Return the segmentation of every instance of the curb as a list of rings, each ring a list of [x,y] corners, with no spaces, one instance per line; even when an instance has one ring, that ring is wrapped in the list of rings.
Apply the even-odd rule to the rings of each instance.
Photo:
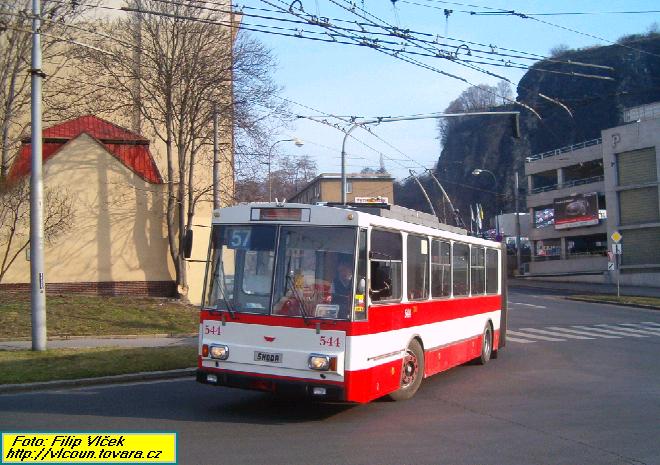
[[[162,380],[195,376],[196,368],[186,368],[166,371],[145,372],[90,378],[86,378],[67,380],[61,380],[42,382],[19,384],[12,384],[0,385],[0,394],[16,393],[25,392],[66,388],[80,387],[97,385],[116,384],[136,381],[149,380]]]
[[[566,296],[565,299],[569,300],[592,303],[600,303],[605,304],[622,306],[629,307],[646,309],[655,310],[660,310],[660,307],[652,305],[644,304],[624,303],[615,301],[607,300],[595,300],[570,296]]]

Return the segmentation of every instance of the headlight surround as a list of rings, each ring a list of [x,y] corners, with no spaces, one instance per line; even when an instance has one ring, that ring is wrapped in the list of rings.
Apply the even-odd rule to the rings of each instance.
[[[323,354],[310,354],[308,361],[308,367],[313,370],[320,371],[336,371],[337,361],[337,357]]]
[[[211,358],[221,360],[227,360],[229,356],[229,350],[228,346],[224,345],[211,345],[209,348],[209,354]]]

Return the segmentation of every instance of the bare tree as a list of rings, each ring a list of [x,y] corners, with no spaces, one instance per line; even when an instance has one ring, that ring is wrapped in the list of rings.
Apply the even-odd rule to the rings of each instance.
[[[445,110],[445,113],[459,113],[486,110],[510,102],[513,94],[510,84],[503,80],[498,82],[496,86],[492,86],[485,84],[480,84],[476,86],[471,86],[461,93],[459,97],[451,102]],[[443,118],[438,120],[438,130],[443,146],[445,143],[449,133],[460,120],[452,118]]]
[[[135,15],[110,21],[104,29],[112,30],[114,41],[92,35],[86,41],[95,41],[98,50],[87,48],[79,50],[81,74],[92,77],[103,76],[102,86],[97,87],[98,94],[107,96],[107,87],[113,88],[113,104],[107,111],[130,113],[135,109],[144,123],[143,130],[159,139],[165,146],[167,195],[167,222],[169,249],[174,265],[176,282],[183,294],[187,288],[186,269],[182,252],[186,230],[191,230],[196,206],[200,200],[209,199],[212,187],[207,176],[197,176],[199,169],[211,169],[212,120],[214,109],[218,108],[223,132],[232,134],[235,126],[238,138],[266,139],[263,124],[278,106],[273,103],[273,94],[278,90],[269,76],[274,63],[269,50],[255,40],[241,34],[234,44],[233,15],[214,4],[201,1],[189,2],[164,2],[156,0],[142,0],[128,5]],[[234,164],[233,153],[224,152],[230,164]],[[233,186],[227,186],[228,193],[232,194]]]
[[[30,214],[29,210],[30,202],[30,194],[29,177],[12,184],[0,183],[0,282],[15,261],[27,248],[30,244]],[[64,191],[55,191],[46,189],[44,199],[44,238],[50,244],[59,236],[70,229],[73,223],[73,203],[69,194]]]
[[[21,136],[28,130],[30,107],[31,30],[31,2],[27,0],[3,0],[0,9],[0,178],[6,178],[13,155],[17,151]],[[57,0],[42,0],[42,55],[47,73],[56,74],[67,64],[67,51],[64,45],[68,37],[67,29],[70,23],[75,22],[85,10],[86,0],[78,0],[70,3]],[[46,85],[44,89],[44,121],[56,117],[57,109],[56,105],[50,105],[50,101],[60,95],[66,85]],[[73,83],[67,83],[70,88]]]

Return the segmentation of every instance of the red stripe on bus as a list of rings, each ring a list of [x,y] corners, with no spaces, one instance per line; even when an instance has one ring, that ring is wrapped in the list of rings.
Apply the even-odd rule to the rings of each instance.
[[[311,319],[308,325],[299,317],[290,317],[236,313],[234,318],[225,312],[218,312],[204,310],[200,311],[200,320],[220,320],[223,313],[227,322],[296,328],[315,328],[318,322],[321,330],[330,330],[344,331],[349,336],[367,335],[434,323],[481,314],[501,309],[501,295],[475,297],[417,302],[400,303],[384,305],[373,305],[369,307],[369,320],[361,322],[335,321],[328,321]]]
[[[355,371],[347,371],[345,374],[347,394],[347,401],[365,403],[393,392],[399,389],[402,369],[402,358],[367,369]],[[424,376],[427,377],[449,369],[479,357],[481,353],[482,336],[480,335],[455,343],[425,351]],[[499,340],[499,331],[495,331],[494,341]],[[498,347],[494,343],[493,347]]]

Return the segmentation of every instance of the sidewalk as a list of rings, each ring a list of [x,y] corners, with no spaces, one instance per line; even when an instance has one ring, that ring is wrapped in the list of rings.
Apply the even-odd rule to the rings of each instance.
[[[612,294],[616,295],[617,291],[616,284],[607,284],[567,282],[544,281],[535,279],[513,278],[509,278],[508,284],[511,289],[519,288],[542,289],[552,291],[567,291],[573,294]],[[660,287],[621,286],[620,291],[621,295],[629,296],[660,297]]]
[[[198,336],[170,337],[157,337],[142,336],[138,337],[110,337],[106,338],[94,337],[80,337],[69,339],[65,339],[47,340],[47,349],[76,348],[117,347],[135,348],[133,347],[155,347],[178,346],[187,345],[196,346],[198,342]],[[31,349],[31,340],[21,340],[19,341],[0,341],[0,350],[24,350]]]

